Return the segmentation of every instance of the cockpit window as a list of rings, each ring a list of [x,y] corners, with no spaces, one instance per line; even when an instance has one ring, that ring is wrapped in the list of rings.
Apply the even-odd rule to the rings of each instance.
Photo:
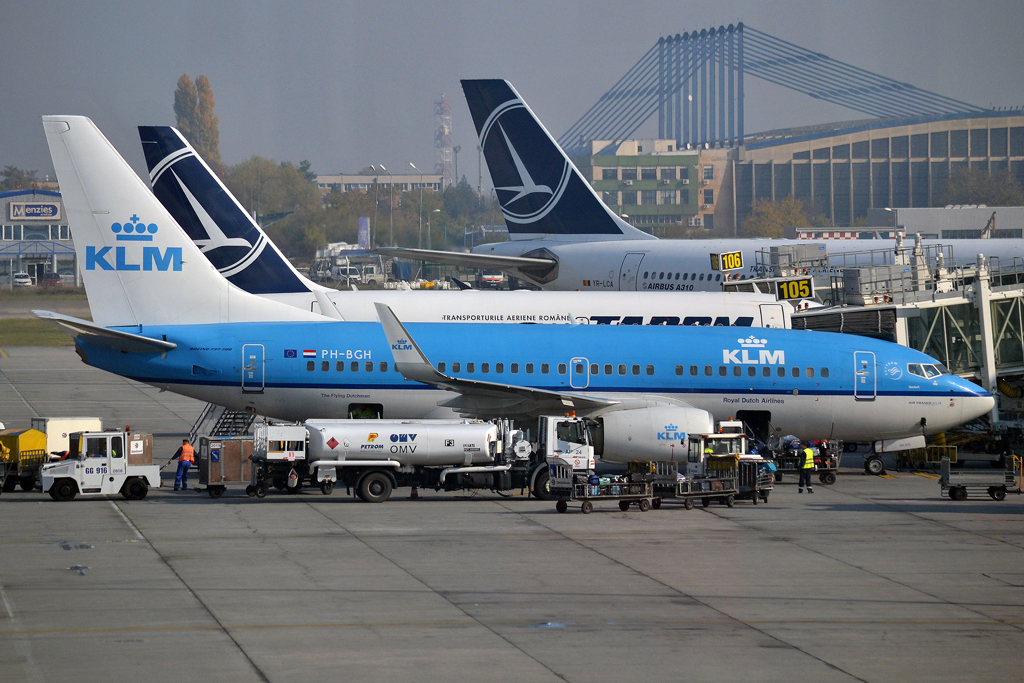
[[[950,374],[948,370],[941,364],[907,364],[909,374],[921,377],[926,379],[930,379],[945,374]]]

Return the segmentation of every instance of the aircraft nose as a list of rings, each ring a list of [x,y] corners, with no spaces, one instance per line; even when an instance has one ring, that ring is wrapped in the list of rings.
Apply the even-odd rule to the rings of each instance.
[[[965,398],[962,403],[962,418],[963,422],[968,422],[974,419],[991,412],[994,409],[996,402],[993,396],[983,389],[975,388],[971,395]]]

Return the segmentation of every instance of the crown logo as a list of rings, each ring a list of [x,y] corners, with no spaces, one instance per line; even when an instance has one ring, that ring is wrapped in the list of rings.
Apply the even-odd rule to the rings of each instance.
[[[398,339],[396,343],[399,344],[407,344],[408,342],[406,339],[402,338],[403,339]]]
[[[675,424],[670,424],[665,426],[665,430],[669,432],[673,432],[677,430],[678,428]]]
[[[154,223],[146,224],[141,222],[137,214],[133,214],[128,221],[123,224],[114,222],[111,227],[112,232],[116,234],[116,241],[153,241],[153,236],[158,230],[158,226]]]
[[[738,343],[745,348],[764,348],[767,342],[767,339],[759,339],[753,336],[751,336],[745,339],[738,339]]]

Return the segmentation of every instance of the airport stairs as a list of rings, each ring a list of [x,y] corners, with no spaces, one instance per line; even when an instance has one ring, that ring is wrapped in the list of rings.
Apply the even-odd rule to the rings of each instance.
[[[219,437],[241,436],[249,434],[256,417],[254,412],[232,410],[215,404],[208,403],[190,431],[189,438],[192,445],[198,445],[198,440],[200,436]]]

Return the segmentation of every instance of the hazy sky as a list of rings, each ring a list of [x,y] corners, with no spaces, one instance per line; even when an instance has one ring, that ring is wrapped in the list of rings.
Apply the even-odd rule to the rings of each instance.
[[[428,173],[433,169],[433,100],[445,92],[453,103],[455,143],[463,147],[458,170],[476,184],[476,139],[459,84],[459,78],[509,78],[557,138],[661,36],[740,22],[807,48],[929,90],[979,105],[1024,106],[1024,56],[1019,33],[1024,12],[1020,0],[996,2],[903,1],[723,2],[620,1],[390,2],[268,2],[257,0],[93,1],[0,0],[0,166],[8,164],[53,173],[39,117],[44,114],[89,115],[138,172],[145,169],[135,125],[173,123],[173,89],[181,73],[208,75],[215,94],[223,161],[231,164],[255,154],[296,162],[308,157],[318,173],[350,172],[381,162],[397,173],[411,161]],[[856,118],[862,115],[748,78],[746,100],[746,131]]]

